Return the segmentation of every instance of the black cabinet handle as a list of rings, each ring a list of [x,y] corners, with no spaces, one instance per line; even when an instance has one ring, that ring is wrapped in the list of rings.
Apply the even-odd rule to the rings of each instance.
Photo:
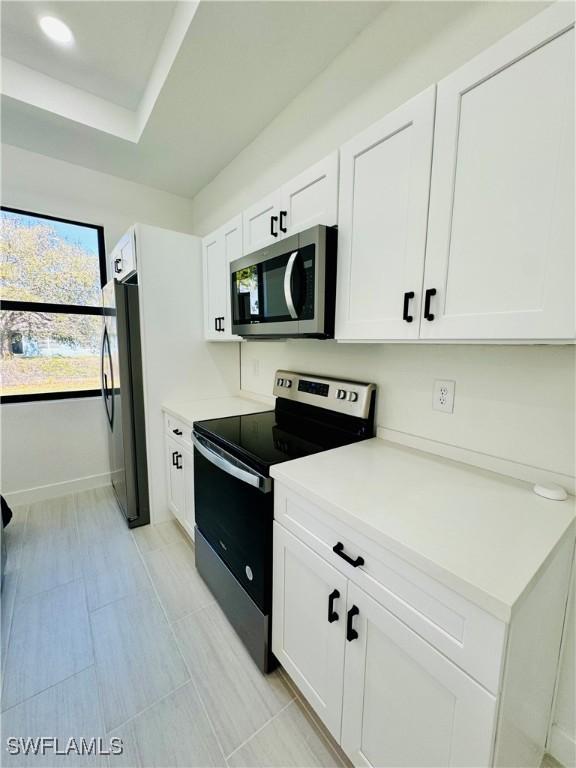
[[[173,452],[172,453],[172,465],[177,467],[177,459],[178,453],[179,452],[175,451]]]
[[[226,331],[225,330],[223,326],[224,320],[225,319],[224,316],[223,316],[219,318],[219,326],[218,330],[222,332]]]
[[[173,433],[179,436],[181,436],[183,434],[181,430],[177,429],[173,429]]]
[[[358,633],[353,627],[353,620],[355,616],[359,615],[359,610],[357,606],[353,605],[347,614],[347,622],[346,637],[349,642],[358,638]]]
[[[403,314],[403,320],[409,323],[413,322],[413,316],[409,314],[409,302],[413,299],[415,295],[413,291],[404,293]]]
[[[279,232],[275,231],[274,223],[278,221],[278,216],[271,216],[270,223],[270,234],[274,237],[278,237],[278,233]]]
[[[434,321],[435,315],[430,312],[430,308],[431,298],[435,296],[437,292],[435,288],[431,288],[426,290],[425,294],[425,298],[424,315],[425,319],[429,321]]]
[[[219,318],[215,317],[214,319],[214,323],[215,331],[218,331],[219,329],[218,324],[219,326]]]
[[[116,258],[114,261],[114,271],[115,273],[119,273],[122,271],[120,267],[118,266],[121,262],[121,258]]]
[[[180,470],[184,467],[181,466],[183,465],[179,463],[182,458],[182,454],[179,454],[178,452],[176,459],[176,468]]]
[[[335,553],[343,559],[348,563],[354,567],[364,565],[364,557],[359,556],[355,559],[353,559],[347,555],[344,551],[344,547],[343,543],[339,542],[333,547],[333,552]]]
[[[279,220],[279,228],[282,233],[286,233],[287,229],[284,224],[284,220],[287,215],[287,211],[280,211]]]
[[[334,609],[334,601],[340,597],[340,593],[336,588],[329,594],[328,607],[328,622],[332,623],[339,620],[339,615]]]

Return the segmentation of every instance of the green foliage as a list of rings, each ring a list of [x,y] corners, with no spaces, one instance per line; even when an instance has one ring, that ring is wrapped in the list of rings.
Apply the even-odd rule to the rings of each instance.
[[[79,244],[72,243],[61,237],[49,222],[39,219],[31,225],[29,216],[20,220],[18,216],[6,213],[1,218],[0,247],[0,295],[3,300],[83,305],[96,307],[101,306],[98,259]],[[94,353],[98,351],[101,333],[101,318],[94,316],[5,310],[0,313],[0,348],[2,357],[12,357],[12,338],[14,333],[20,333],[27,342],[27,349],[41,349],[54,343],[67,346],[69,350],[80,349]]]
[[[32,226],[25,226],[12,216],[2,216],[2,228],[0,240],[0,289],[2,299],[96,306],[101,304],[98,262],[94,255],[86,251],[82,247],[62,239],[51,225],[40,220]]]

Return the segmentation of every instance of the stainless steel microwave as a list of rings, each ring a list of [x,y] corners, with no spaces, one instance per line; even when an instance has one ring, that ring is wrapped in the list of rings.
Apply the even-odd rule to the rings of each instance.
[[[231,263],[232,333],[249,338],[332,338],[334,334],[337,234],[336,228],[320,225],[291,236]]]

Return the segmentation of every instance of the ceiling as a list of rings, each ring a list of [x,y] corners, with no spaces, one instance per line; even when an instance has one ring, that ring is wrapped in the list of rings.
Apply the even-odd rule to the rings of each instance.
[[[176,2],[133,2],[121,0],[117,2],[80,2],[73,0],[66,2],[24,2],[11,0],[2,4],[2,56],[68,84],[87,91],[129,109],[136,109],[143,94],[174,12]],[[54,45],[41,31],[37,19],[46,15],[57,16],[74,31],[75,44],[71,48]]]
[[[179,2],[101,1],[2,2],[2,141],[192,198],[237,154],[381,12],[385,3],[344,0],[336,2],[285,1]],[[51,14],[67,22],[76,38],[72,48],[57,48],[37,30],[37,16]]]

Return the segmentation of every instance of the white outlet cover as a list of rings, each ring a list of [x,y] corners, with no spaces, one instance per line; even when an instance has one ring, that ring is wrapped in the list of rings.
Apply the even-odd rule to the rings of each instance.
[[[453,413],[455,392],[455,381],[449,380],[435,380],[433,390],[433,409],[445,413]]]

